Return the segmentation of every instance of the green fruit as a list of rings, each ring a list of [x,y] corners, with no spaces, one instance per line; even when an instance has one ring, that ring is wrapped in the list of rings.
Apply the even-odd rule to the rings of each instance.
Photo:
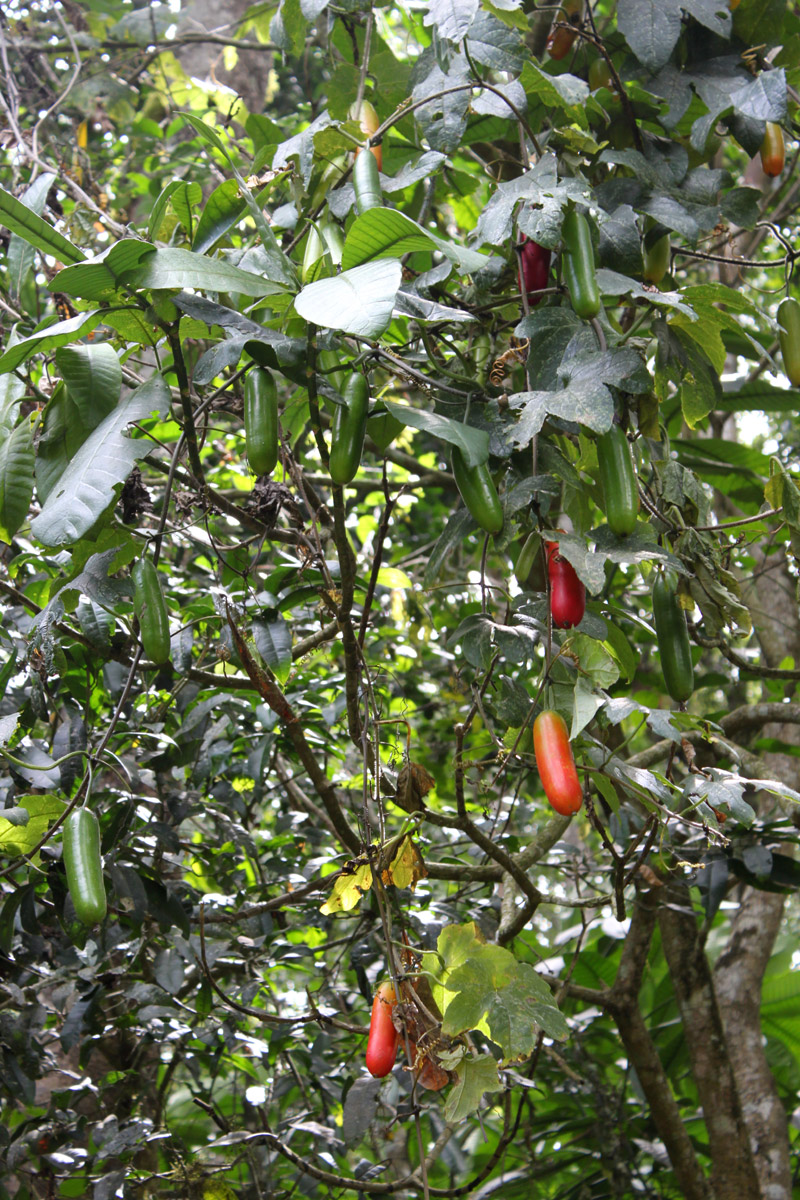
[[[79,920],[86,926],[92,926],[101,922],[106,917],[107,905],[100,850],[100,833],[98,819],[90,809],[80,808],[70,813],[65,822],[63,832],[63,859],[66,870],[69,894]]]
[[[452,457],[452,469],[459,492],[469,512],[480,527],[492,534],[499,533],[503,525],[503,515],[498,495],[486,461],[473,468],[467,465],[459,448],[454,446]]]
[[[597,440],[597,449],[600,477],[608,526],[618,536],[628,536],[636,526],[639,502],[635,473],[628,439],[619,425],[615,424]]]
[[[614,85],[611,70],[606,60],[602,57],[598,57],[593,60],[590,66],[588,78],[589,86],[591,91],[596,91],[602,88],[612,89]]]
[[[324,381],[341,396],[344,392],[348,373],[341,366],[341,356],[334,350],[326,349],[317,351],[317,368]],[[328,407],[333,406],[326,400]]]
[[[671,246],[669,234],[665,233],[654,240],[645,238],[643,257],[643,277],[645,281],[654,284],[660,283],[669,268],[670,260]]]
[[[800,302],[793,298],[787,298],[782,301],[778,309],[777,318],[779,326],[779,339],[785,374],[794,387],[800,386]]]
[[[314,280],[320,272],[321,268],[320,260],[323,260],[325,252],[325,245],[319,231],[315,225],[310,225],[304,251],[301,273],[301,281],[304,285]]]
[[[680,604],[675,590],[662,574],[655,581],[653,592],[653,609],[658,647],[662,670],[668,693],[676,702],[683,703],[691,697],[694,689],[694,677],[690,643],[685,614]]]
[[[382,206],[382,195],[378,165],[373,154],[361,152],[357,155],[353,169],[353,183],[355,191],[357,213],[360,215],[370,209]]]
[[[539,533],[534,532],[528,536],[519,553],[514,568],[514,575],[519,585],[524,588],[533,568],[540,547],[541,537]]]
[[[601,305],[595,270],[594,255],[589,224],[583,215],[571,209],[563,220],[562,235],[564,244],[563,271],[573,309],[577,315],[584,319],[592,319],[598,315]]]
[[[169,660],[170,650],[170,636],[167,610],[161,589],[157,570],[150,558],[144,558],[137,561],[132,570],[132,578],[134,586],[134,610],[139,622],[142,646],[148,659],[157,664],[164,664]]]
[[[338,225],[328,222],[324,222],[321,227],[322,236],[332,261],[335,266],[339,266],[342,260],[344,245],[344,241],[341,230]]]
[[[368,413],[369,389],[366,378],[356,370],[349,378],[344,389],[344,404],[337,405],[333,420],[329,466],[330,477],[336,484],[345,485],[353,479],[361,462]]]
[[[251,368],[245,379],[244,392],[244,418],[247,456],[251,469],[259,476],[271,474],[277,462],[278,454],[278,410],[277,387],[273,376],[265,367]]]

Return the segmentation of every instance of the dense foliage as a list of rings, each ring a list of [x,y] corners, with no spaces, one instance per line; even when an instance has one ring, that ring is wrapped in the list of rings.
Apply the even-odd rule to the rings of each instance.
[[[0,745],[0,1196],[263,1197],[364,1195],[514,1197],[792,1197],[800,1058],[794,893],[800,662],[795,557],[800,547],[800,492],[794,467],[798,324],[790,305],[797,229],[800,15],[784,0],[597,0],[547,7],[524,0],[258,3],[204,32],[190,5],[93,0],[83,4],[9,3],[0,32],[7,167],[1,198],[0,353]],[[245,61],[263,68],[265,103],[246,107]],[[182,65],[199,44],[209,53],[209,72]],[[374,996],[376,1011],[370,1075],[364,1060]]]

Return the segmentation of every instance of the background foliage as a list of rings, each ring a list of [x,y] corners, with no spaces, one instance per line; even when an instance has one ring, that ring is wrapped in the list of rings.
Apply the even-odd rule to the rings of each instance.
[[[4,71],[0,395],[0,536],[2,540],[0,905],[0,1196],[347,1196],[792,1197],[800,1068],[794,860],[800,667],[795,558],[800,534],[795,396],[782,371],[774,310],[796,287],[798,10],[781,0],[604,0],[556,9],[518,0],[382,5],[295,0],[238,7],[96,1],[7,5],[0,38]],[[61,858],[61,823],[81,803],[100,817],[109,917],[96,929],[76,922]],[[545,706],[566,717],[587,801],[572,821],[548,808],[533,757],[531,720]],[[651,586],[664,567],[676,582],[692,636],[696,691],[682,707],[667,696],[653,625]],[[280,401],[280,462],[271,479],[253,477],[244,451],[243,377],[258,365],[274,372]],[[596,446],[615,418],[628,431],[640,492],[640,521],[626,538],[609,530]],[[352,371],[368,377],[372,405],[360,469],[344,489],[327,476],[332,419]],[[575,208],[589,217],[603,307],[594,322],[576,317],[563,282],[562,221]],[[529,535],[556,541],[589,593],[579,629],[552,627],[543,558],[514,572]],[[403,987],[405,1031],[393,1075],[373,1081],[362,1066],[372,995],[389,974]],[[170,617],[171,661],[158,667],[142,654],[129,569],[144,554],[156,562]],[[377,108],[384,205],[356,217],[350,171],[364,133],[351,111],[365,97]],[[461,503],[449,465],[454,445],[472,467],[487,461],[503,505],[503,531],[488,537]],[[517,252],[523,234],[554,253],[547,289],[539,303],[520,295]],[[767,178],[757,157],[768,121],[784,128],[786,167]],[[669,272],[658,285],[643,279],[643,247],[669,236]],[[575,41],[561,60],[547,55],[547,35],[571,20]],[[606,62],[604,85],[589,89],[589,67]]]

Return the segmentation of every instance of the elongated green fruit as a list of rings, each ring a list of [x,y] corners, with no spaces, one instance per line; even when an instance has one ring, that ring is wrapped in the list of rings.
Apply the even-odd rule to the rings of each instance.
[[[326,221],[321,228],[322,236],[325,243],[330,254],[333,264],[337,266],[341,264],[343,254],[344,240],[340,228],[336,225]]]
[[[265,368],[257,367],[250,370],[245,378],[244,395],[244,416],[247,458],[254,473],[259,476],[271,474],[275,467],[278,455],[278,404],[276,383],[270,371]]]
[[[366,378],[360,372],[353,372],[345,385],[344,405],[337,405],[333,420],[329,466],[330,477],[335,484],[344,485],[353,480],[361,461],[368,413],[369,389]]]
[[[348,377],[345,371],[341,366],[341,357],[335,350],[327,349],[317,351],[317,369],[329,386],[341,395],[345,392],[346,381]]]
[[[665,233],[649,245],[646,238],[643,259],[643,277],[645,281],[654,284],[660,283],[667,271],[670,260],[671,246],[669,234]]]
[[[301,281],[304,285],[313,280],[316,274],[315,268],[320,259],[322,259],[325,252],[325,245],[319,231],[316,226],[310,225],[305,246],[301,271]]]
[[[100,850],[100,833],[98,819],[90,809],[81,808],[70,813],[63,828],[63,859],[66,871],[69,893],[78,918],[85,926],[92,926],[101,922],[106,915],[107,905]]]
[[[779,328],[780,345],[784,368],[787,377],[794,387],[800,386],[800,304],[795,298],[787,298],[779,305],[777,317]]]
[[[609,527],[617,536],[628,536],[636,526],[639,504],[636,480],[630,448],[626,435],[619,425],[615,424],[598,439],[597,447],[600,477],[604,498],[606,515]]]
[[[146,656],[153,662],[160,665],[168,662],[170,653],[170,640],[168,615],[156,568],[150,558],[144,558],[137,561],[132,570],[132,578],[134,586],[134,610],[139,622],[141,639]]]
[[[515,577],[520,586],[524,587],[531,572],[538,553],[541,540],[540,533],[535,532],[528,535],[518,555],[514,568]]]
[[[452,456],[452,469],[459,492],[468,510],[480,527],[492,534],[499,533],[503,525],[502,509],[497,492],[486,462],[473,467],[467,465],[459,448],[454,446]]]
[[[653,609],[658,647],[662,670],[668,693],[675,701],[682,703],[690,698],[694,689],[694,677],[690,643],[685,614],[678,600],[676,592],[664,576],[660,575],[655,582],[653,590]]]
[[[601,303],[596,276],[590,229],[586,217],[572,209],[564,218],[562,234],[564,244],[563,267],[564,278],[569,290],[571,304],[576,314],[585,320],[596,317],[600,311]]]
[[[355,191],[357,212],[360,215],[370,209],[382,206],[382,195],[378,165],[375,158],[372,154],[361,153],[356,157],[353,169],[353,183]]]

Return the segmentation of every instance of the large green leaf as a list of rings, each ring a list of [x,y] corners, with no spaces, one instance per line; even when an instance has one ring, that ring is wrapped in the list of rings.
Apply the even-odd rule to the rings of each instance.
[[[19,298],[23,284],[34,261],[36,247],[29,240],[18,233],[13,233],[9,241],[7,256],[9,285],[13,295]],[[36,179],[20,198],[21,202],[40,218],[50,189],[55,177],[52,173],[44,173]]]
[[[108,299],[122,287],[124,277],[136,268],[146,256],[156,253],[152,244],[135,239],[123,239],[90,261],[64,268],[49,283],[51,291],[63,293],[69,296],[92,300]]]
[[[487,461],[489,448],[489,436],[485,431],[477,429],[436,413],[418,409],[388,401],[383,401],[388,412],[405,426],[409,426],[430,433],[435,437],[459,448],[464,455],[468,466],[476,466]]]
[[[179,248],[170,247],[158,250],[139,265],[124,273],[124,283],[135,289],[145,288],[154,289],[189,288],[205,291],[220,292],[237,292],[243,295],[257,297],[284,291],[272,282],[250,272],[244,271],[222,259],[209,257]]]
[[[98,414],[104,416],[113,410],[119,399],[122,380],[122,369],[117,355],[109,343],[91,343],[84,345],[58,348],[56,352],[56,362],[73,401],[83,421],[90,427],[98,423]]]
[[[27,516],[33,492],[34,468],[34,456],[32,432],[30,420],[25,417],[0,444],[0,541],[10,543]]]
[[[402,271],[399,259],[383,259],[344,271],[338,276],[314,282],[301,290],[295,301],[295,308],[300,315],[315,325],[341,330],[364,337],[376,337],[383,333],[391,320],[395,297],[400,286]]]
[[[77,341],[86,336],[102,322],[104,315],[102,311],[79,313],[78,315],[56,323],[49,323],[28,337],[13,344],[0,357],[0,373],[13,371],[31,355],[38,352],[47,353],[62,345]]]
[[[136,461],[144,457],[152,447],[149,441],[129,438],[124,431],[131,422],[144,419],[156,412],[162,416],[168,409],[170,402],[169,390],[160,375],[156,375],[135,391],[97,427],[77,452],[31,526],[33,535],[46,546],[71,545],[88,532],[113,500],[116,487],[126,479]]]
[[[43,252],[67,263],[79,263],[85,259],[85,255],[23,202],[0,187],[0,224],[5,225],[11,232],[19,235],[31,245]]]
[[[473,272],[485,266],[487,262],[486,256],[454,244],[429,231],[402,213],[385,208],[376,208],[367,211],[357,218],[347,234],[341,265],[346,270],[379,258],[399,258],[412,251],[431,251],[438,250],[457,265],[461,273]]]

